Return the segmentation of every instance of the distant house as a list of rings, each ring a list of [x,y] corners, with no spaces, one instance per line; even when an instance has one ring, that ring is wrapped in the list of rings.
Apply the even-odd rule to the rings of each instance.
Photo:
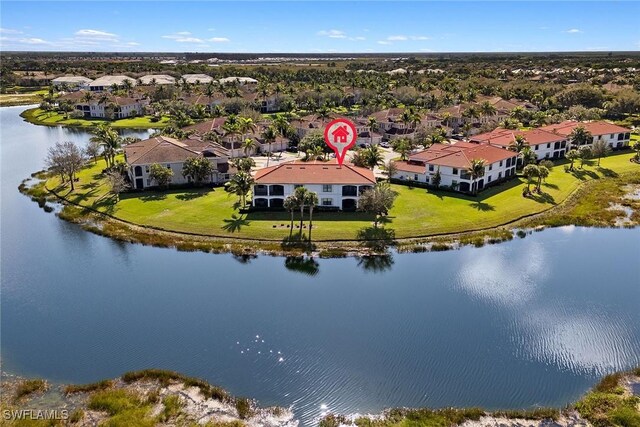
[[[134,188],[142,190],[157,185],[150,177],[150,166],[156,162],[172,170],[173,174],[171,184],[186,184],[191,182],[191,178],[183,176],[182,171],[184,163],[188,158],[197,157],[202,157],[207,159],[212,163],[214,171],[208,178],[206,182],[214,184],[219,184],[228,181],[232,174],[228,164],[229,152],[217,144],[195,139],[179,140],[165,136],[160,136],[129,144],[124,147],[125,159],[128,166],[128,174]]]
[[[517,160],[517,153],[485,144],[477,144],[465,142],[459,142],[455,144],[435,144],[427,149],[411,155],[408,161],[395,161],[397,172],[391,177],[395,179],[408,182],[418,182],[433,186],[433,177],[439,171],[441,177],[440,186],[444,186],[463,192],[473,192],[475,186],[480,190],[497,183],[515,177]],[[475,183],[467,172],[472,160],[485,160],[485,171],[484,176],[477,179]]]
[[[595,121],[581,122],[568,120],[558,124],[554,124],[541,127],[540,129],[562,136],[568,139],[574,129],[581,126],[591,133],[593,138],[591,142],[585,145],[590,145],[597,141],[604,141],[613,149],[621,149],[629,146],[631,134],[631,130],[606,121]],[[571,148],[577,148],[572,145]]]
[[[185,74],[181,76],[184,80],[184,81],[190,84],[206,84],[210,83],[214,80],[211,76],[204,74]]]
[[[58,90],[62,90],[64,89],[68,91],[87,90],[90,84],[93,80],[83,76],[62,76],[51,80],[51,84]]]
[[[223,85],[225,84],[236,83],[243,85],[248,84],[257,84],[258,80],[248,77],[240,77],[232,76],[230,77],[222,78],[218,80],[219,83]]]
[[[115,85],[121,89],[125,81],[128,81],[132,86],[136,86],[136,80],[130,77],[123,75],[106,75],[108,76],[103,76],[96,79],[89,84],[89,89],[94,92],[99,92],[112,89],[113,85]]]
[[[358,207],[358,201],[363,192],[372,188],[376,182],[373,171],[346,163],[341,166],[334,162],[323,162],[313,161],[309,162],[293,161],[258,170],[255,175],[252,205],[258,208],[282,208],[284,199],[293,193],[297,187],[302,186],[318,194],[319,206],[329,209],[354,210]]]
[[[172,85],[176,82],[175,78],[169,75],[161,74],[157,75],[146,75],[139,78],[142,85]]]

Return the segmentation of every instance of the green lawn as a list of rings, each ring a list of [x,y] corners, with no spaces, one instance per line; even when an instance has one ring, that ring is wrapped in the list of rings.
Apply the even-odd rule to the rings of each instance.
[[[543,211],[563,201],[584,181],[611,176],[627,171],[640,170],[640,166],[629,161],[632,154],[627,152],[602,159],[601,167],[589,166],[572,174],[564,172],[564,165],[555,166],[543,187],[546,194],[533,199],[522,197],[523,182],[518,178],[483,192],[478,198],[456,194],[394,185],[399,195],[384,227],[395,229],[397,238],[459,232],[493,227],[513,221],[524,216]],[[98,166],[92,166],[80,172],[76,190],[66,196],[71,200],[131,222],[177,231],[222,236],[281,240],[288,235],[289,214],[285,212],[261,212],[239,215],[233,206],[238,198],[225,192],[223,188],[207,189],[184,189],[165,192],[149,192],[125,194],[116,205],[106,191],[106,187],[99,174],[105,163],[99,162]],[[313,240],[354,239],[358,230],[371,225],[372,216],[362,213],[336,213],[314,213]],[[58,178],[51,178],[46,185],[54,189],[59,183]],[[66,194],[69,188],[57,188],[59,193]]]
[[[25,110],[21,115],[26,120],[32,123],[41,125],[54,126],[60,125],[78,127],[89,127],[94,126],[100,123],[110,123],[113,128],[131,128],[136,129],[161,128],[166,126],[169,121],[169,117],[162,117],[160,121],[154,122],[151,121],[151,116],[144,116],[122,119],[111,121],[99,119],[77,119],[69,118],[65,119],[64,115],[56,112],[47,112],[38,108]]]

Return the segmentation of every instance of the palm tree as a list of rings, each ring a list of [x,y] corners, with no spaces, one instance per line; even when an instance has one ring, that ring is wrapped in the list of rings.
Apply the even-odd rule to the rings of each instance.
[[[509,145],[509,149],[518,153],[521,153],[525,147],[529,147],[528,143],[523,135],[516,135],[513,142]]]
[[[308,239],[310,243],[311,239],[311,235],[313,223],[313,210],[315,206],[319,204],[319,200],[318,196],[316,192],[308,191],[305,196],[304,202],[309,206],[309,234]]]
[[[301,186],[296,188],[294,192],[294,197],[296,198],[298,205],[299,210],[300,208],[300,233],[299,231],[300,239],[302,236],[303,221],[304,215],[304,210],[307,199],[307,195],[310,191],[303,186]]]
[[[266,167],[270,166],[269,165],[269,161],[271,156],[271,144],[276,141],[277,137],[277,133],[276,129],[272,126],[269,126],[263,131],[262,136],[268,147],[267,160]]]
[[[428,140],[430,144],[431,145],[441,143],[443,143],[445,139],[441,132],[435,131],[429,136]]]
[[[486,117],[495,115],[497,110],[496,109],[494,105],[492,105],[489,101],[485,101],[480,105],[479,110],[482,115]]]
[[[288,211],[289,211],[291,216],[290,227],[290,231],[289,238],[291,238],[293,229],[294,215],[294,211],[299,208],[299,204],[298,206],[299,200],[295,197],[295,193],[286,197],[283,203],[283,207]]]
[[[526,166],[525,166],[523,170],[523,173],[527,180],[527,193],[530,193],[530,185],[532,182],[534,178],[539,176],[539,169],[537,165],[531,164]]]
[[[541,193],[541,187],[542,181],[546,179],[549,175],[550,172],[548,168],[544,166],[540,165],[539,167],[538,165],[538,178],[537,189],[538,193]]]
[[[570,150],[565,154],[565,158],[570,161],[570,165],[569,170],[573,171],[574,167],[574,162],[579,159],[579,154],[577,150],[573,149],[571,150]]]
[[[254,123],[253,119],[252,119],[248,117],[238,117],[238,129],[242,134],[243,140],[245,139],[247,134],[249,133],[253,133],[255,131],[256,127],[255,123]]]
[[[93,99],[93,95],[90,91],[86,91],[82,96],[82,101],[88,104]]]
[[[373,142],[373,133],[378,130],[379,126],[379,125],[375,117],[369,117],[368,120],[368,129],[370,133],[370,143],[372,146]]]
[[[361,154],[367,167],[373,170],[376,166],[380,164],[384,161],[384,157],[382,153],[377,145],[370,145],[362,150]]]
[[[634,156],[636,161],[640,161],[640,141],[637,141],[632,147],[632,148],[635,152],[635,156]]]
[[[468,174],[472,177],[472,186],[473,194],[477,196],[478,189],[476,184],[476,180],[484,175],[485,171],[485,166],[486,162],[482,159],[472,159],[469,167],[467,170]]]
[[[240,133],[238,124],[236,120],[235,116],[229,116],[223,125],[222,128],[225,137],[230,137],[231,143],[231,158],[235,157],[234,156],[235,142],[235,136]]]
[[[520,106],[516,106],[510,113],[510,117],[517,120],[517,121],[521,122],[525,119],[527,115],[527,111],[522,107]]]
[[[280,114],[277,114],[272,123],[272,125],[282,137],[286,137],[289,135],[290,127],[289,121],[287,119],[284,115]]]
[[[572,145],[579,146],[585,145],[591,143],[593,139],[592,134],[588,131],[582,126],[575,127],[569,136]]]
[[[387,178],[389,182],[396,173],[397,173],[398,169],[394,161],[389,161],[383,166],[384,173],[387,177]]]
[[[525,146],[521,151],[519,155],[522,161],[522,165],[525,166],[532,163],[535,163],[537,159],[537,156],[535,152],[529,146]]]
[[[253,177],[248,173],[243,171],[239,171],[232,177],[230,181],[225,184],[226,190],[234,194],[238,195],[241,203],[241,207],[246,206],[246,195],[251,189],[254,183]]]
[[[96,142],[103,148],[103,155],[107,164],[107,167],[112,167],[115,163],[115,157],[118,149],[121,147],[122,139],[119,134],[106,123],[102,123],[97,126],[93,132],[94,136],[91,137],[91,141]]]
[[[250,156],[253,152],[257,145],[256,141],[252,138],[245,138],[242,144],[242,149],[246,157]]]

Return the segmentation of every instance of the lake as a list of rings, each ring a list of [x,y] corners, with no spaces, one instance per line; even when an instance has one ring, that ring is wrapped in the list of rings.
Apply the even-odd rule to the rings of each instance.
[[[319,259],[311,262],[268,256],[244,259],[227,254],[184,253],[175,250],[120,243],[87,232],[44,211],[16,190],[21,180],[42,167],[47,148],[59,140],[87,141],[86,131],[41,127],[25,123],[18,115],[25,107],[0,108],[1,200],[1,355],[4,371],[64,382],[86,383],[149,367],[175,370],[205,379],[238,395],[256,398],[262,405],[290,405],[306,426],[324,411],[365,413],[395,406],[481,406],[489,408],[521,408],[539,405],[564,405],[576,399],[606,373],[640,364],[640,229],[595,229],[568,227],[543,231],[502,244],[437,253],[396,254],[386,258]],[[147,136],[147,131],[128,134]]]

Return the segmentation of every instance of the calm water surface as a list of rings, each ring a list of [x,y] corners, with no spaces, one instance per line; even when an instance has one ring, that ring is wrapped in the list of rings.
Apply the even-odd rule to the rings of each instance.
[[[640,230],[566,228],[550,230],[500,245],[429,254],[396,254],[376,262],[353,259],[318,260],[316,265],[301,266],[279,257],[262,256],[251,260],[118,243],[86,232],[43,211],[16,190],[19,182],[41,166],[47,148],[58,140],[87,141],[85,132],[33,126],[17,117],[23,107],[0,109],[2,182],[1,215],[1,354],[4,370],[67,382],[87,382],[120,375],[125,371],[153,367],[171,369],[207,379],[237,394],[256,398],[264,405],[290,405],[307,425],[325,408],[341,412],[377,411],[390,406],[479,405],[494,408],[562,405],[578,397],[604,373],[640,364]]]

